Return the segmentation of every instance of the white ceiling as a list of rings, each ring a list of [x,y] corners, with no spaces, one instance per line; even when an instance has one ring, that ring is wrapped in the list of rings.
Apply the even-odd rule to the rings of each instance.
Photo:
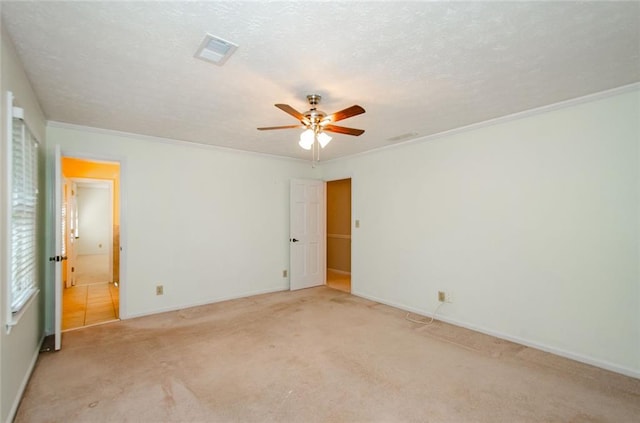
[[[338,124],[367,130],[360,138],[336,134],[332,143],[321,153],[324,160],[387,146],[391,138],[412,132],[424,136],[640,81],[640,2],[307,2],[2,2],[2,17],[23,62],[48,120],[306,159],[311,155],[297,145],[300,129],[257,132],[256,127],[295,124],[295,119],[274,107],[274,103],[287,103],[302,112],[308,109],[305,96],[316,92],[324,97],[319,109],[330,113],[358,103],[368,111]],[[237,51],[222,68],[192,57],[206,32],[239,44]]]

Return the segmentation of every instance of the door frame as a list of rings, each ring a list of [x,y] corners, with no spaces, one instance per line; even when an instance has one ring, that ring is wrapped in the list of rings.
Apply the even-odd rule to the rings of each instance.
[[[63,262],[63,276],[64,274],[64,268],[66,268],[67,279],[62,281],[65,288],[69,288],[75,285],[73,268],[75,261],[74,255],[75,247],[74,242],[69,241],[74,237],[71,233],[71,222],[74,218],[77,211],[77,204],[73,198],[74,205],[71,208],[72,199],[75,195],[74,188],[71,181],[67,178],[63,174],[61,180],[64,192],[62,193],[63,197],[62,202],[65,211],[64,222],[62,222],[64,228],[63,245],[64,254],[67,258],[66,264]]]
[[[71,158],[88,161],[118,163],[120,167],[119,178],[119,211],[120,221],[119,230],[120,234],[119,251],[119,319],[123,320],[127,318],[127,290],[128,284],[126,280],[127,259],[126,254],[127,238],[127,206],[126,202],[127,174],[127,162],[125,157],[114,155],[89,153],[70,148],[62,147],[59,143],[52,146],[53,154],[51,154],[50,180],[49,185],[51,192],[49,203],[50,210],[48,222],[50,241],[49,248],[53,253],[46,256],[54,256],[59,253],[59,246],[55,244],[55,238],[58,226],[56,215],[56,209],[61,203],[60,195],[56,190],[56,179],[62,176],[62,158]],[[49,286],[53,287],[52,296],[45,301],[51,306],[52,327],[49,333],[56,335],[56,349],[60,349],[60,342],[62,307],[61,297],[62,281],[57,276],[57,272],[62,272],[61,267],[56,265],[52,274],[48,274]],[[55,152],[59,149],[60,153],[59,158]],[[55,173],[59,167],[60,175]],[[60,162],[56,163],[57,158]],[[121,289],[124,285],[125,289]]]

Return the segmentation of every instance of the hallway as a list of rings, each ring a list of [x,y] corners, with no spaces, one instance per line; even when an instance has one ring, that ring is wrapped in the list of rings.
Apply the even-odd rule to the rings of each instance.
[[[87,285],[110,281],[113,280],[109,267],[109,254],[80,254],[76,256],[75,266],[77,271],[75,285]]]

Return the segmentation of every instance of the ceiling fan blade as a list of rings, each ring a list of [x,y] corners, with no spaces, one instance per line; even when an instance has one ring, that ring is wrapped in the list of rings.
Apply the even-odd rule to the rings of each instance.
[[[339,133],[344,134],[356,136],[358,136],[364,133],[365,131],[361,129],[357,129],[344,127],[333,125],[328,125],[324,126],[323,130],[331,132]]]
[[[350,117],[365,113],[365,109],[358,105],[355,105],[340,111],[326,117],[326,119],[332,122],[336,122]]]
[[[305,126],[303,125],[287,125],[283,126],[265,127],[256,128],[259,130],[271,130],[280,129],[299,128],[305,128]]]
[[[292,107],[286,104],[275,104],[276,107],[289,114],[297,119],[302,122],[307,122],[307,118],[301,113],[296,110]]]

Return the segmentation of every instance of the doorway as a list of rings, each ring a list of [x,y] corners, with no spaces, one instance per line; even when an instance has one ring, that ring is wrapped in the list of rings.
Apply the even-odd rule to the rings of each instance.
[[[61,157],[62,181],[62,214],[61,218],[63,255],[68,259],[62,268],[62,330],[70,330],[117,320],[120,314],[119,241],[120,163],[88,160],[69,157]]]
[[[351,178],[326,182],[326,228],[327,264],[326,275],[326,285],[332,288],[351,293]]]

